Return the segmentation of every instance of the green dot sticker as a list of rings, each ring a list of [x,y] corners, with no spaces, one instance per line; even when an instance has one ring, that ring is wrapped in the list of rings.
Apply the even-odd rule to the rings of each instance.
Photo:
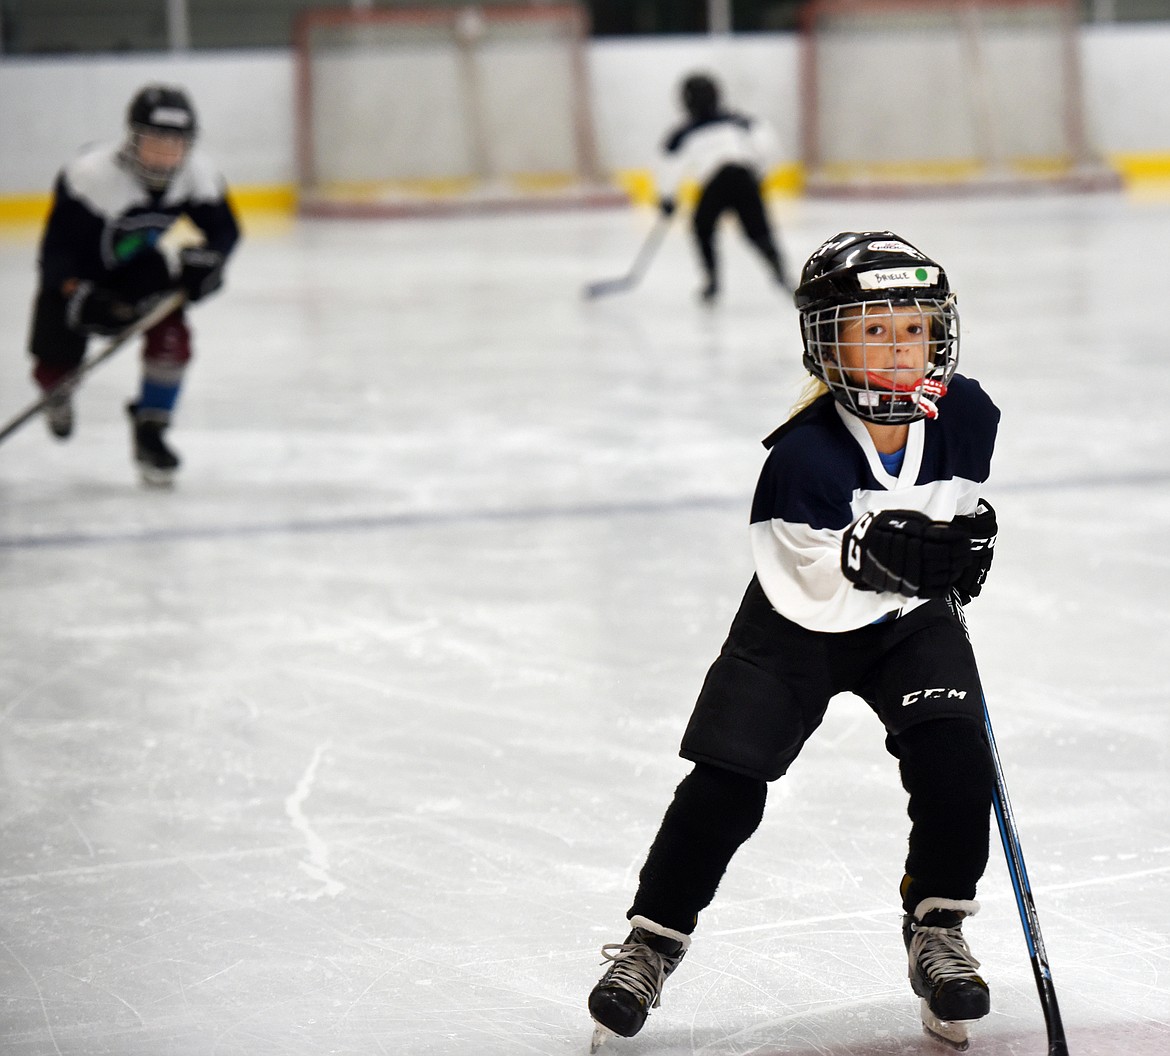
[[[927,271],[923,268],[918,268],[915,273],[915,277],[920,281],[927,281],[928,277]]]

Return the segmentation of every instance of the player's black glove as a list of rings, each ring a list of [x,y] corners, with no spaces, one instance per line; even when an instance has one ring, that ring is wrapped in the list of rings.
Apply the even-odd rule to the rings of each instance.
[[[970,533],[971,562],[955,582],[954,587],[960,603],[965,606],[980,593],[993,559],[998,528],[995,511],[986,500],[981,499],[974,514],[957,516],[952,523]]]
[[[673,197],[669,196],[662,196],[659,200],[658,205],[659,211],[663,216],[668,218],[672,216],[676,209],[676,203]]]
[[[908,597],[934,598],[946,596],[972,561],[971,538],[968,531],[951,523],[933,521],[920,511],[890,510],[863,514],[847,531],[843,539],[841,565],[844,575],[860,589],[893,592]]]
[[[181,269],[179,282],[190,302],[195,302],[222,287],[225,260],[224,255],[218,251],[200,247],[187,247],[180,252],[179,261]]]
[[[66,306],[66,320],[71,329],[84,333],[111,335],[118,334],[137,320],[141,314],[136,305],[105,288],[88,281],[80,282],[68,299]]]

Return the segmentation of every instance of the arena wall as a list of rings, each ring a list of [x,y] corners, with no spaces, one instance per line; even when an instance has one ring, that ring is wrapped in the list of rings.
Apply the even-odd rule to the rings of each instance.
[[[293,60],[290,52],[266,50],[90,56],[51,58],[0,56],[0,220],[35,220],[44,214],[48,190],[60,165],[84,143],[120,135],[126,102],[140,85],[152,79],[180,83],[191,91],[204,129],[202,144],[224,169],[243,209],[293,207]],[[779,191],[799,187],[798,110],[798,40],[790,34],[751,34],[726,37],[605,38],[592,41],[589,50],[591,99],[602,167],[634,192],[644,186],[664,130],[676,119],[675,90],[681,75],[700,67],[721,76],[731,104],[769,118],[777,128],[781,161],[770,185]],[[1082,50],[1090,140],[1130,183],[1170,177],[1170,23],[1085,26]]]

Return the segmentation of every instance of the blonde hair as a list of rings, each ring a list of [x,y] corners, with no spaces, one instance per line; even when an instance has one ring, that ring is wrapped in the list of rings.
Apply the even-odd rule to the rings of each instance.
[[[794,417],[808,407],[818,399],[830,391],[825,382],[815,376],[810,376],[790,412],[789,418]]]

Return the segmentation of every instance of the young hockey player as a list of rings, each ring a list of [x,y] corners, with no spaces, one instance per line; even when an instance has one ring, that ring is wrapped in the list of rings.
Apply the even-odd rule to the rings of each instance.
[[[955,374],[960,337],[955,301],[944,268],[892,232],[839,233],[808,258],[795,293],[811,387],[788,421],[772,434],[750,517],[755,571],[725,643],[706,676],[679,753],[696,765],[678,787],[647,856],[628,918],[632,928],[624,942],[602,947],[609,966],[588,999],[597,1044],[610,1034],[632,1036],[638,1032],[688,948],[699,914],[712,900],[731,858],[761,822],[768,783],[784,775],[838,692],[851,691],[865,700],[882,721],[908,797],[909,850],[899,890],[911,986],[921,998],[924,1026],[957,1045],[965,1039],[966,1024],[989,1013],[989,993],[963,935],[963,922],[977,911],[976,886],[987,863],[994,767],[984,732],[981,689],[975,661],[957,607],[979,594],[993,555],[996,515],[978,493],[988,476],[1000,412],[974,380]]]
[[[29,347],[35,361],[33,379],[46,393],[68,377],[82,361],[90,334],[117,335],[145,314],[165,292],[181,288],[191,304],[222,286],[224,266],[240,235],[221,174],[194,146],[197,130],[196,112],[181,88],[152,84],[137,92],[129,106],[125,140],[86,148],[59,173],[39,255],[39,287],[35,301]],[[192,350],[185,310],[180,307],[144,334],[141,386],[137,398],[128,404],[134,457],[146,484],[170,484],[180,459],[164,440]],[[68,440],[75,424],[69,385],[44,408],[48,427],[57,439]],[[162,235],[183,215],[202,233],[203,245],[184,248],[171,260],[160,242]]]
[[[791,290],[761,195],[760,182],[767,157],[772,153],[774,136],[766,122],[721,108],[718,84],[705,73],[687,76],[681,87],[681,101],[687,115],[686,121],[669,135],[665,143],[659,177],[660,196],[659,208],[666,217],[674,214],[679,184],[687,178],[697,181],[702,189],[692,217],[692,229],[705,279],[700,295],[704,302],[712,303],[719,294],[719,271],[715,243],[715,228],[723,212],[734,211],[747,238],[766,262],[777,282],[786,290]]]

